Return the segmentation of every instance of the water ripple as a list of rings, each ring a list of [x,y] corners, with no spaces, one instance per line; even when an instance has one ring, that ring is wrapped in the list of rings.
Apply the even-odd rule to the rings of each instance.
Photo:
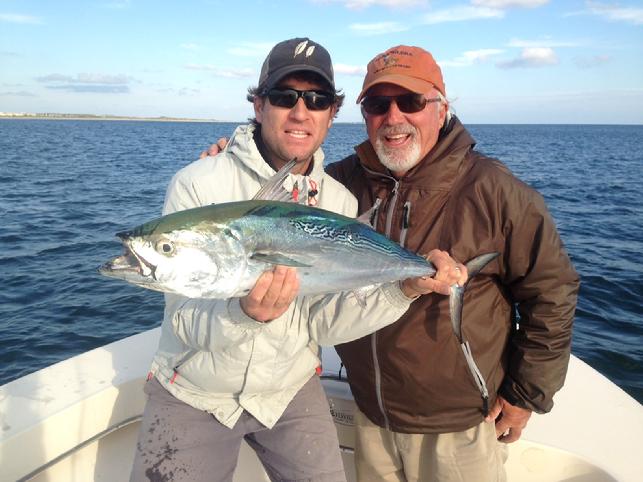
[[[95,268],[122,250],[114,234],[159,214],[167,184],[175,171],[197,158],[198,152],[222,135],[229,136],[234,124],[21,120],[0,120],[0,286],[0,378],[5,382],[65,358],[158,325],[164,312],[162,295],[99,276]],[[514,173],[543,194],[582,281],[573,340],[573,352],[643,402],[643,262],[643,201],[642,158],[643,126],[548,126],[472,125],[469,130],[478,141],[478,149],[505,162]],[[327,160],[336,160],[353,153],[353,147],[366,137],[364,124],[334,124],[324,145]]]

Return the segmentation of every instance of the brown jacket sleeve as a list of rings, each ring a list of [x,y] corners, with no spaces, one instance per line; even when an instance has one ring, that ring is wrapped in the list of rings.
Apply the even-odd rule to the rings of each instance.
[[[579,286],[579,278],[564,248],[554,223],[540,194],[518,181],[506,185],[510,192],[506,198],[512,200],[505,207],[507,215],[503,217],[505,236],[505,247],[502,260],[504,274],[502,282],[517,306],[519,329],[513,333],[508,346],[507,372],[499,392],[509,403],[541,413],[552,410],[554,393],[563,386],[571,348],[572,325]]]

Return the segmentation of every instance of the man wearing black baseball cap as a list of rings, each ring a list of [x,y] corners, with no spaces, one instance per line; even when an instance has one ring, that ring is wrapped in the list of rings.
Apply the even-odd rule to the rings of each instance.
[[[450,284],[466,281],[466,273],[452,269],[455,263],[444,252],[431,253],[431,261],[438,267],[437,280],[417,278],[384,285],[368,293],[360,306],[349,292],[323,296],[297,296],[299,286],[296,269],[279,266],[263,274],[246,297],[223,300],[200,300],[167,295],[161,339],[145,389],[148,396],[131,481],[164,480],[197,482],[231,480],[243,439],[254,449],[272,480],[345,481],[337,435],[318,376],[318,346],[349,342],[394,322],[406,311],[415,295],[437,291],[448,295]],[[324,172],[321,144],[344,98],[335,87],[331,58],[325,48],[306,37],[282,41],[271,50],[262,67],[257,88],[250,88],[248,98],[253,104],[255,117],[250,124],[238,126],[225,149],[216,158],[206,157],[183,168],[173,177],[166,195],[164,214],[210,204],[251,199],[276,171],[296,157],[297,163],[284,185],[294,201],[354,217],[357,213],[357,201],[346,189]]]

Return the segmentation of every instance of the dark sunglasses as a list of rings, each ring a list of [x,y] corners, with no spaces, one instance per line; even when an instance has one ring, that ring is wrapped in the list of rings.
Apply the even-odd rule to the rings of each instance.
[[[435,98],[427,99],[422,94],[410,93],[396,96],[369,96],[364,98],[361,104],[366,113],[372,115],[381,115],[386,114],[389,110],[391,104],[394,100],[399,110],[404,113],[417,113],[424,109],[428,103],[440,101],[440,98]]]
[[[305,105],[309,110],[316,111],[320,111],[328,109],[333,103],[335,99],[334,95],[330,93],[321,91],[309,90],[302,91],[288,88],[284,89],[273,89],[268,90],[266,94],[271,105],[278,107],[291,108],[295,106],[301,96],[304,100]]]

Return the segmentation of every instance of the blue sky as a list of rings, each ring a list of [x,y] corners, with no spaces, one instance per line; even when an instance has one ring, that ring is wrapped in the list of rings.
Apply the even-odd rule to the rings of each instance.
[[[334,60],[337,85],[344,90],[348,99],[337,121],[356,122],[361,118],[354,101],[360,89],[367,62],[378,53],[398,44],[417,45],[431,51],[443,70],[449,100],[464,123],[576,123],[643,124],[643,1],[613,0],[470,0],[454,1],[392,0],[302,0],[294,1],[134,0],[74,1],[0,0],[0,112],[56,112],[146,116],[171,116],[242,121],[253,113],[245,97],[247,87],[256,84],[261,63],[272,45],[287,38],[307,36],[327,47]]]

